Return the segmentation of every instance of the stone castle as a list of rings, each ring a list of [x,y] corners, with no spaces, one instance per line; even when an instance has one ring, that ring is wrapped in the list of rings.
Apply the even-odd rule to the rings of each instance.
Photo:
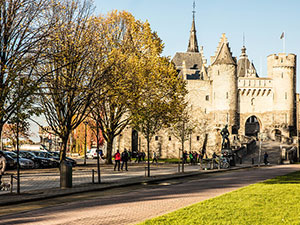
[[[180,77],[186,81],[188,93],[187,97],[192,117],[205,122],[204,125],[190,135],[185,147],[186,151],[200,151],[204,141],[204,133],[208,134],[207,139],[207,149],[210,154],[221,149],[221,141],[220,130],[228,123],[232,145],[236,146],[241,144],[247,136],[259,136],[279,141],[288,141],[295,135],[296,125],[296,55],[281,53],[268,55],[267,60],[267,77],[259,77],[254,65],[250,61],[247,55],[245,46],[242,47],[239,59],[233,57],[225,33],[221,38],[214,56],[210,60],[211,64],[209,66],[203,54],[203,47],[198,48],[194,16],[192,24],[187,52],[177,52],[172,60],[175,65]],[[178,151],[181,145],[178,140],[173,137],[166,131],[162,131],[151,141],[151,151],[158,151],[161,157],[178,157]],[[115,148],[123,149],[124,147],[135,150],[146,151],[146,140],[135,130],[128,128],[116,139]]]

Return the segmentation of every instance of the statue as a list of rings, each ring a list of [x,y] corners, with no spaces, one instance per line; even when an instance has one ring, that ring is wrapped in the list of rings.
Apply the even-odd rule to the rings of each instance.
[[[229,136],[229,132],[227,128],[229,126],[227,125],[224,126],[226,127],[221,130],[222,140],[222,149],[229,149],[230,147],[230,142],[228,136]]]

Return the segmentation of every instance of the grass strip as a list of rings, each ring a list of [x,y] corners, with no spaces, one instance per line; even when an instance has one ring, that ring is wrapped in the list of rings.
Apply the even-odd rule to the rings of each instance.
[[[260,183],[254,184],[220,196],[192,205],[162,216],[149,220],[147,220],[141,224],[151,225],[154,224],[170,224],[174,225],[179,224],[203,224],[207,225],[214,224],[236,224],[241,225],[245,224],[249,225],[260,224],[300,224],[300,171],[283,176],[279,176],[273,179],[270,179]]]

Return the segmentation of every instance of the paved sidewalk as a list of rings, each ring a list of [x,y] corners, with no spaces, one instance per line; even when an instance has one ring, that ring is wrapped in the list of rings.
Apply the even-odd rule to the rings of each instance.
[[[79,193],[109,189],[118,187],[134,185],[143,183],[148,182],[148,183],[183,177],[199,175],[200,174],[213,173],[225,171],[252,167],[252,165],[244,164],[238,165],[229,169],[213,170],[200,170],[200,166],[185,166],[185,173],[178,173],[177,170],[178,169],[176,165],[170,165],[169,167],[165,165],[162,167],[155,167],[151,169],[151,177],[145,177],[144,171],[144,167],[140,168],[130,169],[133,171],[126,173],[120,173],[116,172],[112,173],[111,168],[108,173],[107,170],[102,171],[102,184],[92,184],[91,181],[87,183],[81,184],[76,182],[77,172],[72,180],[75,180],[75,184],[73,188],[65,189],[60,189],[57,182],[52,182],[48,180],[47,182],[42,184],[43,189],[41,186],[35,188],[31,188],[22,187],[22,191],[21,195],[14,194],[2,194],[0,200],[0,206],[16,204],[25,202],[34,201],[56,197],[69,195]],[[59,180],[58,174],[54,175],[51,173],[49,174],[34,174],[35,177],[39,177],[41,178],[47,176],[54,177],[56,176]],[[27,176],[34,176],[31,174],[25,174]]]
[[[272,178],[279,175],[283,175],[295,171],[299,171],[300,164],[292,165],[268,166],[259,168],[234,170],[224,173],[215,173],[201,177],[193,177],[181,180],[172,180],[150,184],[140,188],[128,188],[123,192],[113,191],[109,194],[105,195],[98,193],[82,195],[77,199],[72,196],[65,202],[63,200],[59,203],[55,200],[51,202],[51,200],[47,201],[40,205],[39,203],[27,205],[21,205],[20,209],[9,211],[0,216],[0,224],[34,224],[41,225],[76,224],[80,225],[93,224],[109,225],[112,224],[135,224],[154,217],[168,213],[173,211],[207,199],[212,198],[248,185]]]

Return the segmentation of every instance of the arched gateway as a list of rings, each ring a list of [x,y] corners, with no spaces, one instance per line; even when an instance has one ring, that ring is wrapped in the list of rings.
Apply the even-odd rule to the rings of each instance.
[[[249,117],[246,121],[245,126],[245,135],[248,136],[254,136],[258,137],[257,136],[260,131],[260,124],[257,117],[253,115],[254,116]]]

